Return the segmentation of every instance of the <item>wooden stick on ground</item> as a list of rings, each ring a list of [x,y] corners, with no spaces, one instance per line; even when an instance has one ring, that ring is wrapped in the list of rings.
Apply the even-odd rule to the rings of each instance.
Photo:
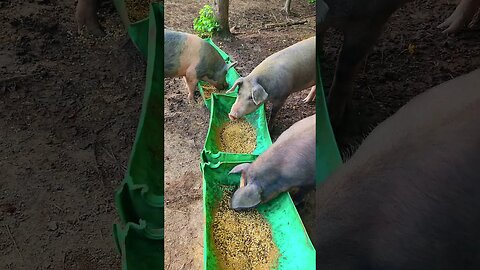
[[[8,225],[5,225],[5,227],[13,243],[15,248],[20,256],[22,260],[24,260],[23,256],[19,249],[17,244],[12,234],[11,233],[9,228]]]
[[[295,25],[303,24],[307,23],[307,20],[298,20],[296,21],[292,21],[277,23],[271,23],[265,24],[263,29],[269,29],[277,27],[285,27]]]

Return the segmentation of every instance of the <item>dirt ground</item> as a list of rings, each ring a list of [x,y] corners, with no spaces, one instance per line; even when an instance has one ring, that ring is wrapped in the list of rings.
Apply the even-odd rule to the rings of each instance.
[[[112,232],[112,224],[118,221],[114,203],[114,191],[120,184],[134,138],[142,101],[145,78],[145,65],[133,45],[120,46],[125,36],[119,19],[111,3],[107,2],[101,9],[101,21],[109,35],[102,39],[77,36],[73,15],[75,6],[74,1],[45,0],[41,1],[6,1],[0,2],[0,109],[0,170],[2,174],[0,182],[0,269],[120,269],[120,259],[116,252]]]
[[[0,183],[0,269],[120,269],[120,263],[111,234],[113,223],[118,221],[113,196],[123,177],[138,121],[145,80],[145,63],[131,44],[123,45],[125,33],[110,1],[105,1],[100,10],[100,19],[109,35],[101,39],[77,35],[74,20],[75,1],[43,0],[15,1],[0,1],[0,148],[0,170],[3,174]],[[451,14],[455,6],[444,1],[427,0],[410,3],[395,13],[379,41],[366,60],[364,69],[356,80],[353,104],[344,129],[337,134],[342,151],[347,156],[371,129],[416,95],[433,86],[474,69],[480,65],[480,31],[468,31],[455,36],[445,36],[435,27]],[[166,269],[201,269],[203,247],[201,181],[199,158],[208,126],[208,113],[203,105],[191,106],[186,103],[186,89],[181,79],[167,79],[166,84],[165,112],[166,206]],[[262,24],[287,20],[280,12],[284,1],[241,1],[231,0],[231,24],[239,34],[230,41],[215,41],[239,63],[238,71],[245,76],[267,56],[314,34],[314,8],[303,1],[292,1],[293,18],[308,17],[308,24],[262,31]],[[176,1],[166,1],[166,26],[177,30],[192,32],[192,22],[198,11],[207,1]],[[314,113],[314,105],[301,103],[308,90],[291,96],[281,111],[273,134],[274,138],[299,119]],[[322,69],[326,88],[330,87],[337,52],[341,45],[338,33],[331,31],[325,41],[325,58]],[[417,47],[412,55],[407,50],[409,43]]]

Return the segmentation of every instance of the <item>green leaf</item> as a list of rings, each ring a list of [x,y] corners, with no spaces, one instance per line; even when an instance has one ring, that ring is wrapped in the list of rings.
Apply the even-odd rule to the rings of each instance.
[[[212,36],[214,32],[218,31],[219,27],[219,23],[216,19],[215,14],[213,8],[209,5],[205,5],[199,12],[199,17],[195,18],[193,22],[193,27],[195,32],[197,32],[199,36],[204,37],[210,37]]]

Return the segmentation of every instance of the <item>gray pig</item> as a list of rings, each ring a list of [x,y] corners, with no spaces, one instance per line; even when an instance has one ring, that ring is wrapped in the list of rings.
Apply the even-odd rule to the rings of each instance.
[[[280,108],[281,108],[290,94],[311,87],[315,85],[316,74],[315,51],[315,37],[311,37],[273,54],[260,63],[248,76],[239,78],[228,92],[232,92],[239,85],[238,96],[230,111],[229,118],[233,120],[240,118],[254,111],[268,100],[273,104],[269,120],[269,127],[273,127],[273,121]]]
[[[443,270],[452,269],[475,270],[480,268],[480,68],[471,73],[454,79],[431,89],[413,99],[392,116],[379,125],[365,140],[354,155],[317,189],[316,205],[317,231],[315,238],[317,254],[316,260],[318,269],[331,270],[361,269],[380,270],[388,269]]]
[[[316,19],[317,23],[316,27],[319,38],[319,46],[321,46],[323,37],[327,29],[331,27],[339,29],[343,34],[343,44],[339,54],[333,82],[330,89],[328,100],[329,112],[332,124],[335,128],[339,126],[344,114],[346,108],[352,97],[353,85],[353,80],[362,60],[367,54],[378,38],[385,23],[394,12],[400,7],[411,0],[380,0],[376,1],[366,0],[326,0],[318,3],[316,7],[317,9]],[[443,23],[438,27],[443,28],[448,28],[443,32],[450,33],[458,31],[464,27],[466,23],[472,20],[480,5],[480,0],[462,0],[452,15]]]
[[[238,165],[229,172],[232,174],[241,173],[240,187],[234,193],[231,200],[231,208],[238,210],[248,209],[269,201],[283,192],[290,191],[297,191],[304,193],[309,187],[313,187],[315,182],[315,114],[297,122],[279,136],[279,138],[261,155],[251,164],[247,163]]]
[[[227,88],[226,76],[228,69],[236,65],[236,61],[227,65],[220,54],[207,42],[196,35],[174,31],[164,30],[164,50],[165,54],[164,63],[164,67],[165,77],[181,77],[183,76],[188,89],[188,99],[193,100],[196,87],[199,80],[206,81],[213,85],[218,89],[222,90]]]

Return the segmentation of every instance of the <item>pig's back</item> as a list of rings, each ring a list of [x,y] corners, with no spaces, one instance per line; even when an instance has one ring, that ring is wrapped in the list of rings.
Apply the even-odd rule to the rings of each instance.
[[[420,136],[426,132],[435,131],[439,132],[443,129],[447,129],[458,120],[467,120],[467,125],[480,126],[480,117],[477,117],[480,112],[480,68],[468,74],[442,84],[424,92],[416,97],[399,109],[400,110],[378,126],[364,142],[358,150],[359,153],[363,153],[363,148],[373,148],[375,144],[381,146],[376,148],[386,148],[394,142],[401,140],[408,140]],[[477,136],[471,132],[470,134],[458,134],[458,136]]]
[[[187,42],[188,35],[184,33],[174,31],[164,30],[164,69],[165,77],[172,77],[176,76],[181,66],[181,56],[184,52]]]
[[[315,114],[296,123],[279,136],[279,137],[267,151],[259,157],[255,165],[260,164],[268,171],[272,169],[276,170],[285,179],[295,179],[299,185],[313,185],[315,180]],[[270,164],[267,166],[264,164]]]
[[[302,90],[315,84],[316,73],[315,52],[315,37],[313,37],[295,44],[285,49],[275,53],[268,57],[253,70],[250,74],[257,76],[262,83],[262,86],[268,85],[272,89],[280,89],[284,88],[289,89]]]
[[[479,269],[480,263],[480,184],[480,172],[477,167],[480,162],[480,124],[478,115],[480,111],[480,70],[434,88],[414,99],[393,116],[376,128],[350,160],[335,173],[319,190],[317,196],[317,208],[318,226],[323,228],[317,238],[317,250],[336,250],[336,254],[326,251],[316,258],[319,266],[340,261],[340,254],[353,254],[348,262],[352,265],[368,265],[370,269]]]

